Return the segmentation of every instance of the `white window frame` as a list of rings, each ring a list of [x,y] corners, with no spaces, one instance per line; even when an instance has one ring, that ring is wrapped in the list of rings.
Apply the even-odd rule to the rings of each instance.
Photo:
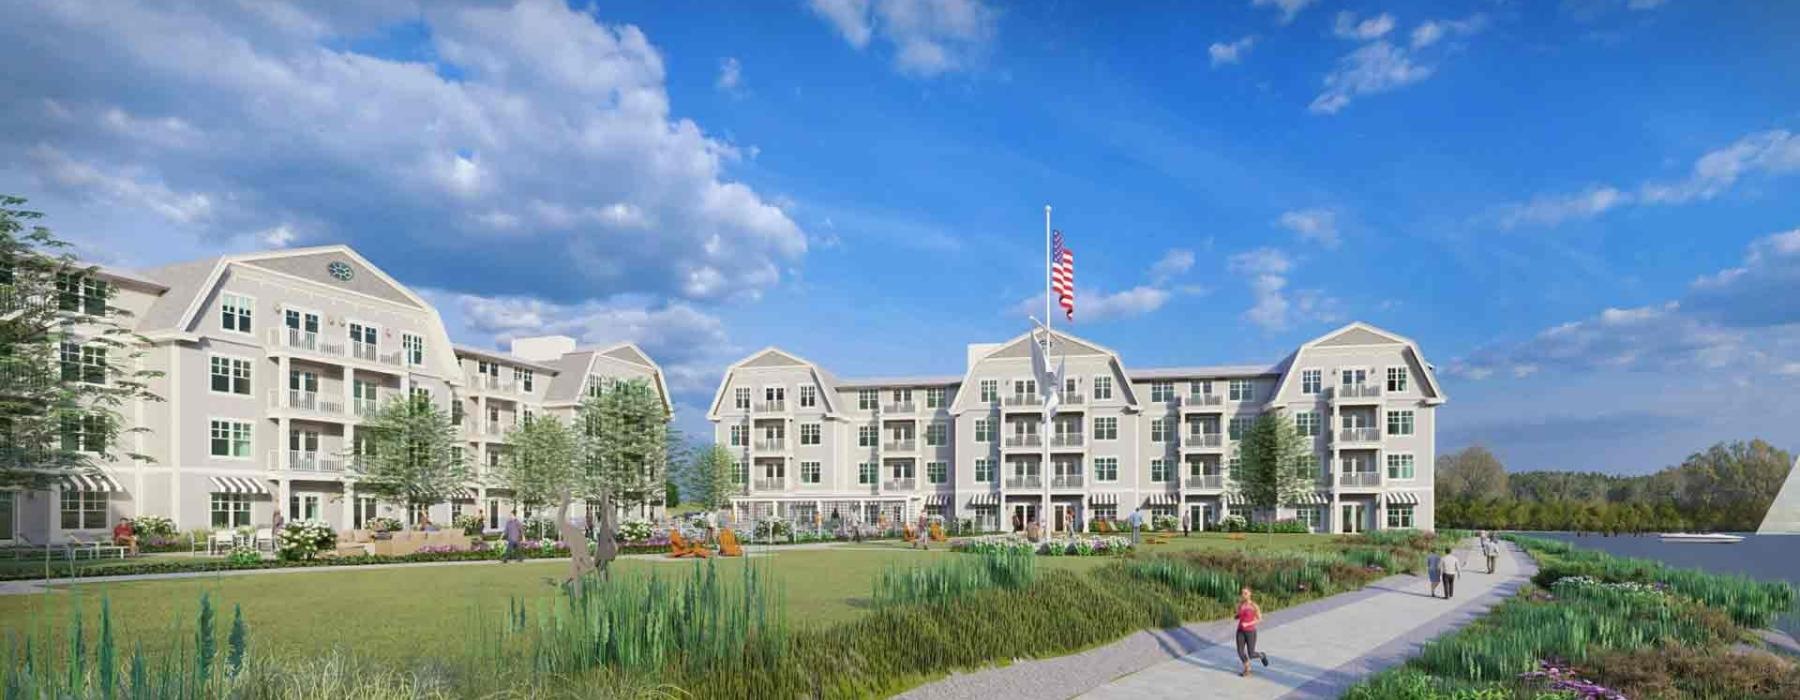
[[[877,389],[858,389],[857,394],[858,410],[865,411],[873,411],[879,409],[880,401],[880,391]]]
[[[1093,458],[1093,469],[1096,481],[1111,483],[1118,481],[1118,458],[1111,456]]]
[[[747,411],[751,409],[754,398],[754,390],[749,387],[735,387],[733,391],[733,405],[734,409]]]
[[[1386,411],[1385,435],[1396,436],[1412,436],[1416,434],[1416,417],[1412,409],[1404,410],[1390,410]],[[1394,430],[1396,417],[1403,418],[1400,422],[1404,429],[1398,431]]]
[[[987,418],[976,418],[974,421],[974,441],[977,443],[991,443],[994,441],[995,433],[993,421]]]
[[[1304,437],[1318,437],[1321,431],[1321,414],[1317,411],[1300,411],[1295,413],[1295,424],[1297,432]]]
[[[1118,439],[1118,416],[1098,416],[1093,418],[1093,432],[1095,440],[1113,441]]]
[[[255,451],[255,423],[251,421],[240,420],[235,418],[213,416],[208,418],[208,454],[211,459],[234,461],[247,461],[253,458]],[[213,432],[215,423],[225,423],[228,446],[228,451],[237,444],[236,433],[232,429],[235,425],[244,427],[245,454],[241,456],[228,455],[220,455],[212,453]]]
[[[255,383],[255,362],[250,358],[223,353],[208,353],[208,392],[214,395],[240,397],[254,397]],[[235,389],[236,383],[235,368],[229,363],[234,362],[241,362],[248,372],[244,378],[246,391],[240,393],[233,390],[221,391],[213,388],[213,363],[215,359],[227,360],[226,364],[228,383]]]
[[[1228,380],[1228,399],[1237,402],[1250,402],[1255,401],[1255,384],[1253,379],[1240,378]]]
[[[1390,529],[1411,529],[1417,526],[1417,513],[1415,504],[1405,504],[1389,503],[1385,505],[1383,525]],[[1405,517],[1396,519],[1394,515],[1404,513]]]
[[[255,309],[256,297],[236,292],[221,292],[220,299],[220,331],[240,335],[254,335],[255,321]],[[241,313],[233,315],[238,325],[248,325],[251,329],[245,330],[233,327],[226,327],[224,322],[227,314],[226,310],[232,299],[248,304],[240,309]]]
[[[1154,443],[1165,443],[1170,441],[1171,437],[1171,431],[1168,424],[1168,419],[1164,418],[1154,418],[1151,422],[1151,441]]]
[[[984,379],[979,381],[979,400],[983,403],[993,403],[999,401],[999,380],[995,379]]]
[[[1301,393],[1304,395],[1316,395],[1322,392],[1323,385],[1322,378],[1323,370],[1318,368],[1302,369],[1302,384]]]
[[[405,362],[409,366],[420,366],[424,365],[425,345],[424,336],[408,332],[402,332],[402,350]],[[418,356],[415,360],[415,351]]]
[[[1174,382],[1171,380],[1157,380],[1151,382],[1151,403],[1165,403],[1174,400],[1175,395],[1174,388]]]
[[[804,445],[818,445],[822,444],[822,424],[816,423],[804,423],[799,426],[799,444]]]
[[[1150,481],[1153,483],[1165,483],[1170,482],[1173,476],[1170,461],[1163,458],[1153,458],[1150,462]]]
[[[949,482],[949,462],[941,460],[933,460],[926,463],[925,471],[926,475],[926,482],[930,484],[943,484]]]
[[[973,481],[976,483],[993,483],[996,475],[996,469],[995,460],[988,458],[978,458],[974,460]]]
[[[935,421],[927,424],[925,435],[925,444],[928,446],[940,446],[949,445],[949,423],[941,421]]]
[[[799,475],[800,483],[805,484],[818,484],[822,483],[822,466],[820,461],[801,461],[799,464]],[[811,478],[809,479],[809,469]]]
[[[858,462],[857,485],[871,485],[879,482],[880,474],[880,465],[875,462]]]
[[[1386,368],[1386,377],[1385,390],[1390,393],[1400,393],[1408,391],[1410,384],[1410,372],[1406,366],[1391,366]]]
[[[1113,397],[1113,377],[1109,375],[1098,375],[1091,378],[1091,388],[1092,398],[1097,401],[1102,400],[1111,400]]]
[[[807,385],[802,385],[797,388],[797,403],[800,408],[813,408],[817,406],[817,398],[818,396],[817,387],[809,384]]]
[[[1416,460],[1414,454],[1409,452],[1394,452],[1385,454],[1384,462],[1386,479],[1393,481],[1413,481],[1417,479]],[[1397,476],[1396,468],[1404,467],[1406,472],[1404,476]],[[1401,460],[1404,464],[1396,464],[1396,460]]]
[[[873,425],[862,425],[858,427],[858,448],[872,448],[878,446],[880,441],[880,431],[879,426]]]

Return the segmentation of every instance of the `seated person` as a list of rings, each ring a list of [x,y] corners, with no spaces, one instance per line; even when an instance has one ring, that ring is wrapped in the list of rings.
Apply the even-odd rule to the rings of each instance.
[[[137,536],[135,534],[134,528],[129,519],[121,518],[112,530],[112,538],[113,544],[126,547],[128,554],[135,555],[139,553]]]

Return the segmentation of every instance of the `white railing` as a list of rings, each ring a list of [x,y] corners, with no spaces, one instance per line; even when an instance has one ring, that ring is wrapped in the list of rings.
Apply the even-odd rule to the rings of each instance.
[[[1189,393],[1183,401],[1183,405],[1190,407],[1221,407],[1224,401],[1223,396],[1218,394],[1194,393]]]
[[[757,403],[755,409],[756,413],[781,413],[786,411],[786,406],[785,401],[766,401]]]
[[[1188,433],[1183,443],[1184,446],[1192,447],[1213,448],[1223,447],[1223,434],[1216,432],[1204,432],[1202,433]]]
[[[778,451],[786,449],[786,443],[785,439],[774,439],[772,440],[760,440],[755,443],[755,449],[759,451]]]
[[[353,409],[356,416],[361,417],[369,417],[376,413],[379,409],[379,403],[377,399],[355,399],[353,402]]]
[[[767,478],[754,480],[753,490],[760,491],[779,491],[786,490],[787,482],[786,478]]]
[[[898,479],[891,479],[885,482],[883,486],[883,490],[894,491],[906,491],[915,490],[917,481],[916,478],[902,478]]]
[[[1051,488],[1057,489],[1072,488],[1081,488],[1084,483],[1084,475],[1080,474],[1064,474],[1051,476]]]
[[[1371,487],[1380,486],[1381,478],[1380,472],[1350,472],[1340,473],[1339,484],[1346,487]]]
[[[1382,394],[1382,387],[1377,384],[1352,384],[1350,385],[1340,385],[1336,391],[1336,397],[1341,398],[1379,398]]]
[[[1081,433],[1065,433],[1051,436],[1050,446],[1054,448],[1071,447],[1082,447],[1085,443],[1085,436]]]
[[[1009,448],[1041,447],[1043,443],[1040,436],[1036,434],[1028,434],[1024,435],[1015,435],[1006,437],[1004,441],[1004,447]]]
[[[1041,397],[1031,394],[1016,394],[1005,398],[1004,405],[1008,408],[1041,408],[1043,401]]]
[[[896,402],[883,404],[881,409],[883,413],[898,414],[907,414],[914,413],[916,409],[916,404],[909,401],[907,402]]]
[[[898,441],[890,441],[883,443],[882,450],[888,452],[908,452],[915,451],[917,447],[917,440],[900,440]]]
[[[1185,483],[1187,488],[1193,489],[1210,490],[1221,490],[1224,486],[1224,478],[1222,474],[1203,474],[1201,475],[1189,475],[1186,479]]]
[[[1378,442],[1380,439],[1380,431],[1372,427],[1365,427],[1363,428],[1345,428],[1340,431],[1340,442]]]
[[[1033,475],[1034,476],[1020,476],[1008,477],[1006,480],[1006,487],[1010,489],[1037,488],[1041,488],[1042,484],[1041,477]]]

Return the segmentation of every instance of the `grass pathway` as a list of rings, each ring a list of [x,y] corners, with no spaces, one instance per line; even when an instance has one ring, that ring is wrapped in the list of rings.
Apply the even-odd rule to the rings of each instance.
[[[1054,699],[1078,697],[1106,700],[1117,698],[1334,698],[1363,677],[1411,658],[1425,642],[1472,621],[1513,593],[1536,570],[1529,558],[1505,542],[1495,575],[1465,568],[1454,601],[1429,597],[1429,584],[1422,576],[1391,576],[1357,590],[1267,614],[1258,643],[1274,662],[1268,669],[1258,665],[1252,678],[1239,678],[1234,643],[1235,622],[1228,620],[1195,623],[1172,629],[1144,631],[1112,644],[1069,656],[1030,661],[953,676],[906,693],[900,697],[920,699],[1008,697]],[[1474,548],[1466,545],[1457,554],[1466,561],[1480,560]]]

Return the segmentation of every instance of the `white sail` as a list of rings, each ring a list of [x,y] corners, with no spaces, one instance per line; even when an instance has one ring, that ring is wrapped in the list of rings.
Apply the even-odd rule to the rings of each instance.
[[[1800,459],[1797,459],[1759,528],[1756,534],[1800,534]]]

